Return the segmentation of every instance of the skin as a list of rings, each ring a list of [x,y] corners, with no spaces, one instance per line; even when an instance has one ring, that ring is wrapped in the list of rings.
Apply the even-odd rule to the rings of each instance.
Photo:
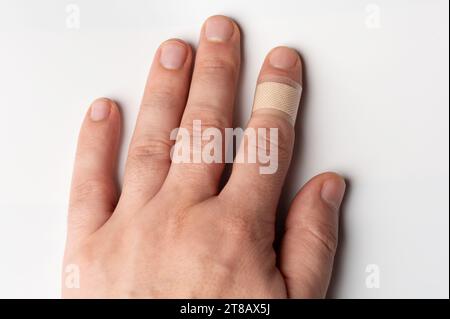
[[[269,175],[259,175],[258,165],[247,163],[234,164],[232,173],[225,186],[219,187],[224,164],[171,164],[169,132],[175,127],[185,127],[192,130],[192,121],[200,118],[203,127],[232,128],[232,115],[240,63],[240,32],[237,24],[224,16],[213,16],[206,21],[228,21],[232,26],[231,34],[225,42],[208,39],[203,25],[195,61],[191,47],[181,40],[168,40],[156,51],[129,150],[123,184],[120,191],[116,184],[116,161],[118,153],[121,121],[118,106],[112,101],[105,98],[94,101],[81,128],[73,176],[68,221],[68,230],[63,272],[63,297],[72,298],[319,298],[326,297],[337,243],[338,213],[345,188],[344,180],[336,173],[324,173],[313,178],[298,192],[289,210],[282,244],[279,252],[273,249],[276,209],[292,154],[294,138],[294,128],[285,113],[275,110],[259,110],[253,113],[247,126],[257,128],[279,128],[279,160],[277,173]],[[302,82],[302,66],[298,54],[291,49],[280,47],[271,51],[262,66],[258,82],[270,77],[286,83]],[[161,52],[167,44],[178,45],[186,52],[184,64],[176,70],[161,65]],[[275,51],[293,56],[294,64],[287,68],[279,68],[271,64],[270,58]],[[77,265],[81,277],[78,289],[65,285],[68,265]],[[108,111],[107,117],[100,119],[95,117],[94,105],[101,103]]]

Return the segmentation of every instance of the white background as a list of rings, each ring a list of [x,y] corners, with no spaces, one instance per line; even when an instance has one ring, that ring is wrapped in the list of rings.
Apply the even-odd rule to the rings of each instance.
[[[244,125],[249,115],[256,76],[265,54],[270,48],[281,44],[292,46],[301,52],[305,65],[305,90],[297,133],[298,137],[294,160],[281,207],[285,207],[297,189],[315,174],[325,170],[337,170],[349,179],[349,189],[343,211],[341,244],[329,297],[445,297],[449,296],[449,86],[448,0],[350,1],[245,1],[241,0],[213,1],[62,1],[0,0],[0,297],[59,297],[59,275],[65,235],[66,206],[76,140],[80,123],[90,101],[99,96],[107,96],[117,100],[121,105],[125,120],[124,153],[133,126],[150,61],[159,43],[167,38],[180,37],[195,45],[200,27],[206,16],[219,13],[229,15],[240,24],[244,37],[244,57],[236,125]],[[80,10],[79,30],[66,23],[68,3],[75,3]],[[373,263],[379,268],[380,288],[368,288],[366,267]]]

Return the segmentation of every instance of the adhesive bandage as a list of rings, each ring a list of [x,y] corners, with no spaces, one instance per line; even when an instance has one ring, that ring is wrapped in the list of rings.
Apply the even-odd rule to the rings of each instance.
[[[302,91],[302,87],[297,83],[295,87],[284,83],[269,81],[260,83],[257,85],[254,99],[253,112],[260,109],[275,109],[286,113],[289,117],[293,125],[296,119],[298,109]]]

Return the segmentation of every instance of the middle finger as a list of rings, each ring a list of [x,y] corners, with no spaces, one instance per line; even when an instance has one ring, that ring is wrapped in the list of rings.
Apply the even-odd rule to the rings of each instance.
[[[219,129],[222,137],[225,128],[231,127],[235,96],[240,64],[240,33],[237,25],[229,18],[222,16],[213,16],[208,19],[202,28],[189,95],[185,111],[182,119],[180,129],[186,129],[190,136],[191,145],[191,154],[189,162],[177,163],[173,161],[167,179],[168,184],[179,183],[180,179],[183,180],[183,189],[188,190],[198,201],[217,193],[221,174],[223,170],[223,155],[220,162],[206,163],[201,155],[204,144],[209,141],[200,142],[200,146],[194,143],[193,135],[200,134],[206,130],[212,128]],[[201,132],[193,128],[195,122],[201,125]],[[200,158],[194,154],[200,154]],[[222,138],[221,147],[224,143]]]

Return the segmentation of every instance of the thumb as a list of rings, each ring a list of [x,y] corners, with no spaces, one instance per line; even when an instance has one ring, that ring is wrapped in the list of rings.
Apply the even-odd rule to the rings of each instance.
[[[285,279],[289,298],[322,298],[326,295],[331,275],[334,257],[337,245],[339,209],[345,190],[345,180],[335,173],[324,173],[313,178],[299,191],[292,203],[286,221],[286,230],[283,240],[281,250],[280,268]]]

